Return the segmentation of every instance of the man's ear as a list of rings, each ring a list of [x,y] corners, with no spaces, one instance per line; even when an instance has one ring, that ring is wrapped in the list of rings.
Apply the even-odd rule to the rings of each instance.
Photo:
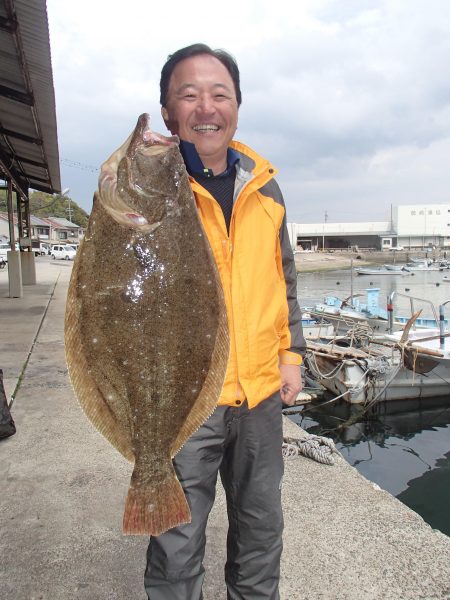
[[[168,124],[169,118],[169,117],[167,109],[163,106],[162,108],[161,106],[161,114],[164,121],[167,127]]]

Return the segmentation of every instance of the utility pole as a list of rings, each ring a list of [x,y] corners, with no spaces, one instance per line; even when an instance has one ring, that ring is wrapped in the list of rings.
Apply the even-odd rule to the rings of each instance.
[[[71,207],[71,200],[69,196],[68,201],[68,207],[66,210],[66,211],[68,214],[68,219],[71,223],[72,221],[72,214],[73,210]]]
[[[323,253],[325,250],[325,225],[327,221],[328,217],[328,214],[326,210],[324,213],[324,216],[323,230],[322,249]]]
[[[68,205],[68,209],[67,207],[66,212],[68,215],[68,219],[71,223],[72,221],[72,214],[73,210],[71,207],[71,198],[69,197],[67,197]],[[66,198],[66,196],[70,190],[70,188],[66,188],[61,192],[61,196],[64,198]]]

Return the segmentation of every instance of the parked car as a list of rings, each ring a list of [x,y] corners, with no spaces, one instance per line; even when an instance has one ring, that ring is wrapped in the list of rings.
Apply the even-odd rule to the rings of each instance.
[[[7,243],[1,243],[0,246],[0,260],[7,262],[8,258],[7,257],[7,252],[11,249],[9,244]]]
[[[74,247],[67,245],[54,245],[51,250],[52,259],[74,260],[76,253],[76,251]]]

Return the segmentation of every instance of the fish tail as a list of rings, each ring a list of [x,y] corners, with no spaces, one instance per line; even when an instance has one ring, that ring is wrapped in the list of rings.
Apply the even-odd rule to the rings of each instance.
[[[171,476],[159,485],[146,488],[130,486],[126,501],[123,519],[123,533],[127,535],[158,535],[174,527],[191,522],[191,513],[183,489],[175,476]]]

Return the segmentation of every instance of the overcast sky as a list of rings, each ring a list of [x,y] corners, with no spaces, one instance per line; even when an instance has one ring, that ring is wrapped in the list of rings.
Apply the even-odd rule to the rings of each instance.
[[[166,133],[159,111],[159,74],[168,54],[191,43],[202,42],[216,48],[224,48],[234,55],[240,67],[243,98],[236,138],[254,148],[279,168],[278,180],[285,197],[289,222],[322,223],[326,211],[328,221],[388,221],[392,204],[450,203],[450,1],[446,0],[273,0],[229,0],[224,3],[178,0],[154,2],[149,0],[78,0],[74,2],[47,0],[57,113],[62,187],[71,189],[68,195],[89,212],[97,182],[99,165],[127,138],[141,112],[151,113],[154,130]]]

